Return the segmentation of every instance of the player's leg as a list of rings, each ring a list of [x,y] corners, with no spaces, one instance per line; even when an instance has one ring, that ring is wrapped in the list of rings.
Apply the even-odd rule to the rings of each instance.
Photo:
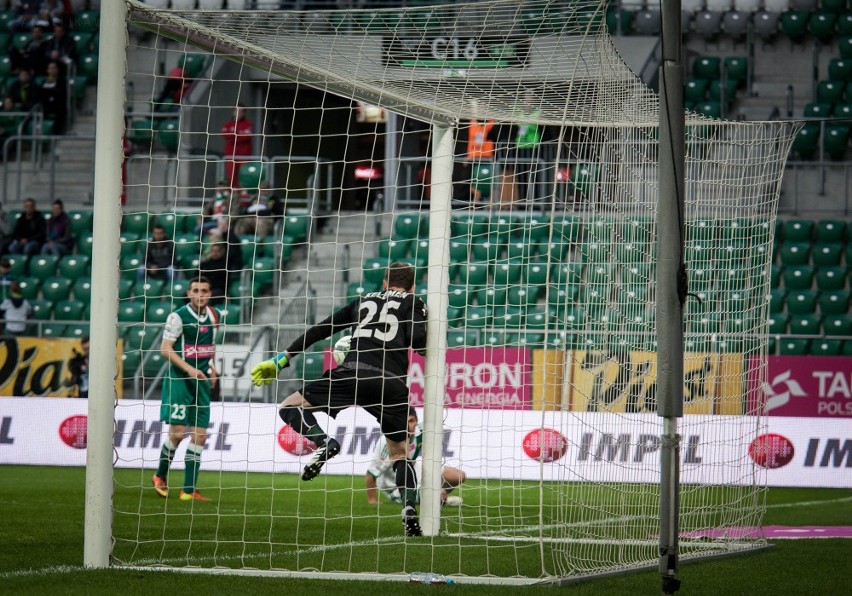
[[[389,457],[393,463],[393,469],[395,474],[396,484],[403,503],[402,520],[407,536],[421,536],[422,534],[415,506],[417,501],[417,480],[413,462],[406,457],[407,447],[407,440],[397,441],[392,439],[388,435],[387,440]]]
[[[196,487],[204,448],[206,443],[207,431],[210,420],[210,403],[211,385],[208,380],[192,380],[185,381],[183,388],[190,393],[191,404],[187,408],[187,418],[190,428],[190,439],[184,458],[185,464],[184,485],[179,498],[185,501],[197,500],[202,501],[210,501],[210,499],[200,494]]]
[[[311,411],[315,407],[298,391],[292,394],[279,404],[278,408],[279,412],[279,417],[295,431],[299,434],[311,440],[318,445],[324,444],[328,438],[324,431],[319,425],[315,416]]]
[[[167,375],[163,380],[163,389],[160,416],[160,420],[170,426],[167,437],[161,448],[157,471],[152,477],[152,483],[158,495],[166,499],[169,493],[168,484],[168,473],[178,447],[180,443],[186,435],[187,428],[186,421],[186,404],[181,401],[182,397],[172,391],[172,379]]]
[[[461,506],[462,500],[460,496],[448,495],[452,490],[462,484],[466,479],[466,474],[462,471],[454,467],[445,465],[442,469],[442,502],[448,506]]]

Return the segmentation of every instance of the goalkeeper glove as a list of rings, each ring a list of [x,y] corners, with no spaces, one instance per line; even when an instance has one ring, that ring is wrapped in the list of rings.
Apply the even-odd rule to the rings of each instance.
[[[273,359],[261,362],[252,369],[251,373],[252,383],[257,386],[271,383],[277,376],[278,372],[289,365],[289,360],[286,353],[281,353]]]

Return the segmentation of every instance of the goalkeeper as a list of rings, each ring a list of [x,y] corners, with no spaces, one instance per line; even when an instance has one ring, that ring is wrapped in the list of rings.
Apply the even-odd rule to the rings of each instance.
[[[423,351],[426,344],[426,309],[423,301],[415,296],[415,270],[407,263],[393,262],[385,273],[382,291],[368,293],[351,302],[308,330],[272,359],[259,364],[251,370],[252,382],[256,385],[271,383],[294,356],[316,343],[352,326],[351,348],[341,365],[288,397],[279,406],[279,417],[298,433],[314,442],[318,447],[303,471],[302,480],[311,480],[317,476],[326,462],[340,452],[340,445],[334,438],[328,437],[317,421],[314,412],[321,411],[334,418],[341,410],[356,405],[362,407],[378,421],[387,442],[387,448],[403,503],[402,520],[406,535],[415,536],[422,535],[416,511],[416,478],[413,461],[407,459],[408,375],[410,349]]]
[[[382,492],[387,498],[396,503],[402,503],[401,496],[396,484],[386,445],[379,442],[374,450],[373,457],[365,475],[365,483],[368,502],[373,505],[378,503],[378,491]],[[445,465],[441,469],[442,487],[440,496],[442,505],[457,507],[463,503],[461,497],[447,494],[466,480],[466,476],[464,472],[456,468]],[[415,462],[421,454],[422,442],[422,427],[418,424],[417,413],[412,407],[409,411],[408,424],[408,459]],[[416,499],[419,503],[419,487]]]

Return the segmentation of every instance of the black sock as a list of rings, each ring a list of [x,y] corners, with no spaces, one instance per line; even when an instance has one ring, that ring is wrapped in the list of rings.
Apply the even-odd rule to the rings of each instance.
[[[416,502],[416,490],[417,484],[416,473],[412,462],[406,459],[394,461],[393,467],[395,474],[396,483],[405,506],[409,506],[414,507]]]
[[[301,407],[284,407],[279,409],[279,415],[281,419],[298,433],[303,436],[311,440],[319,446],[325,443],[328,439],[328,437],[318,423],[314,415],[309,411]]]

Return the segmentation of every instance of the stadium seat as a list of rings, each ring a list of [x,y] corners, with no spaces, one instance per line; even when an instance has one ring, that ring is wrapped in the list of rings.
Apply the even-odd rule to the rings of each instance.
[[[178,153],[180,133],[180,124],[178,120],[174,119],[162,119],[157,128],[156,137],[157,141],[171,154]],[[253,162],[243,164],[240,170],[239,181],[242,188],[258,188],[257,183],[253,186],[244,184],[243,181],[244,172],[249,169]]]
[[[528,263],[524,269],[523,277],[523,281],[528,284],[544,287],[548,281],[548,265],[546,261]]]
[[[33,311],[33,319],[39,321],[45,321],[51,319],[53,307],[53,302],[44,298],[43,300],[33,300],[29,302]]]
[[[478,306],[485,307],[493,311],[494,307],[502,307],[506,305],[508,289],[503,286],[487,286],[474,289],[470,287],[469,291],[472,295],[469,294],[468,300],[468,304],[475,301]]]
[[[467,306],[472,298],[468,289],[470,287],[466,285],[455,284],[448,287],[448,304],[451,308],[462,309]]]
[[[848,312],[843,314],[833,315],[826,316],[823,320],[823,330],[826,335],[835,336],[852,336],[852,316]]]
[[[29,275],[43,280],[56,275],[57,269],[58,257],[47,255],[39,255],[31,258],[29,265]]]
[[[809,219],[788,219],[783,222],[782,226],[783,242],[808,242],[812,241],[814,227],[814,222]]]
[[[118,295],[120,300],[125,300],[129,299],[133,296],[134,288],[136,281],[135,276],[131,277],[123,277],[119,280],[118,291]]]
[[[522,282],[524,267],[523,261],[518,260],[516,261],[501,261],[497,263],[493,270],[493,280],[495,285],[499,286],[516,285]]]
[[[42,284],[41,290],[43,298],[50,301],[55,302],[66,300],[70,297],[71,289],[73,283],[72,279],[60,277],[51,277],[44,280]]]
[[[659,9],[655,10],[644,9],[639,11],[635,14],[634,23],[634,31],[637,35],[646,36],[659,36],[661,29],[661,13]]]
[[[781,264],[786,267],[803,265],[807,265],[810,261],[811,242],[785,242],[780,246],[779,255]]]
[[[820,128],[819,124],[805,124],[799,131],[794,139],[792,146],[792,152],[801,158],[806,159],[812,158],[817,151],[819,138]]]
[[[318,380],[323,377],[325,371],[324,354],[320,351],[308,351],[303,354],[296,364],[297,377],[301,379],[306,383]]]
[[[90,53],[78,57],[77,62],[78,73],[84,77],[89,82],[93,82],[97,81],[98,75],[99,61],[98,54]]]
[[[820,294],[819,301],[820,312],[825,315],[840,315],[849,313],[851,291],[843,290],[835,290],[833,291],[824,291]]]
[[[122,368],[121,373],[122,379],[125,381],[129,380],[135,377],[137,373],[141,360],[141,352],[138,350],[131,350],[125,349],[122,350],[121,361]]]
[[[808,32],[808,13],[801,11],[788,11],[781,15],[780,24],[782,33],[793,43],[801,42],[806,36]]]
[[[492,317],[491,313],[491,309],[485,306],[469,306],[465,311],[466,325],[469,328],[476,328],[478,329],[490,326]]]
[[[751,22],[750,14],[737,10],[731,10],[723,14],[721,26],[726,36],[736,42],[742,41],[747,35]]]
[[[193,79],[198,77],[206,66],[206,55],[202,54],[187,53],[181,56],[178,61],[178,65],[182,67],[186,71],[187,77]]]
[[[81,277],[74,280],[72,287],[72,293],[75,299],[90,305],[91,299],[91,279],[87,277]]]
[[[152,302],[146,307],[145,321],[148,323],[165,323],[165,322],[172,310],[172,304],[169,302]]]
[[[846,241],[847,225],[845,221],[836,219],[827,219],[825,220],[820,220],[816,223],[815,230],[815,240],[819,243],[841,243]]]
[[[770,290],[770,297],[769,301],[770,313],[779,313],[783,311],[786,303],[787,290],[775,288]]]
[[[89,276],[89,257],[85,255],[67,255],[60,258],[58,265],[59,275],[74,280],[78,278]]]
[[[485,262],[494,262],[500,258],[505,254],[507,246],[500,235],[492,233],[485,238],[471,241],[470,248],[472,259]]]
[[[30,276],[28,277],[22,277],[18,279],[22,297],[28,300],[34,300],[38,298],[42,280],[39,278]]]
[[[149,213],[145,212],[130,212],[123,215],[122,220],[121,231],[137,234],[137,237],[146,238],[150,235],[150,223],[151,217]]]
[[[824,317],[821,314],[803,314],[791,316],[790,325],[790,330],[793,335],[816,335],[821,334],[821,325]]]
[[[568,244],[576,243],[579,239],[581,230],[581,219],[571,216],[565,216],[565,217],[553,219],[553,239],[562,241]]]
[[[852,81],[852,61],[840,58],[833,58],[829,60],[828,71],[829,80],[845,83],[851,81]]]
[[[481,262],[471,262],[461,265],[460,272],[460,282],[466,284],[473,286],[483,286],[488,283],[489,273],[489,268],[487,263]]]
[[[812,259],[812,263],[819,267],[827,267],[839,265],[843,254],[843,245],[839,243],[817,243],[813,245]]]
[[[803,116],[807,118],[825,118],[829,117],[832,111],[832,102],[808,102],[803,109]]]
[[[303,243],[308,239],[311,223],[311,216],[304,214],[288,214],[284,217],[283,224],[283,235],[292,237],[296,243]]]
[[[811,340],[804,338],[782,338],[779,344],[779,353],[782,355],[806,355],[810,353]]]
[[[615,7],[611,7],[607,10],[606,17],[607,28],[610,35],[629,35],[633,29],[633,23],[634,17],[633,13],[627,10]]]
[[[815,312],[818,298],[820,293],[815,290],[802,290],[800,291],[792,291],[787,294],[786,301],[787,312],[794,314],[810,314]]]
[[[44,338],[59,338],[64,336],[66,325],[62,323],[48,323],[40,325],[40,335]]]
[[[512,229],[510,238],[517,239],[525,242],[530,245],[537,245],[543,242],[549,241],[551,234],[551,227],[548,218],[537,216],[528,216],[516,221],[516,225]]]
[[[54,304],[54,319],[60,321],[82,321],[85,317],[86,304],[84,302],[76,300],[60,300]]]
[[[2,258],[7,260],[10,266],[9,275],[13,278],[20,278],[26,275],[27,267],[27,261],[25,255],[7,254],[2,256]]]
[[[832,159],[841,159],[845,156],[849,142],[850,132],[850,126],[846,125],[831,124],[824,127],[823,147],[826,154]]]
[[[67,324],[62,336],[66,338],[81,339],[90,335],[90,325],[86,323]]]
[[[702,10],[693,15],[692,30],[706,41],[710,42],[715,40],[722,31],[722,13],[717,11],[709,10]]]
[[[155,354],[159,356],[159,350],[155,348],[156,342],[162,331],[162,325],[152,325],[136,324],[128,327],[124,337],[124,341],[125,349],[132,350],[140,350],[144,352],[151,352],[143,357],[147,359],[152,358]]]
[[[364,260],[362,273],[362,282],[365,287],[376,288],[380,287],[383,281],[386,269],[389,263],[387,258],[376,258]]]
[[[93,229],[93,211],[86,209],[82,209],[78,210],[70,210],[68,214],[71,221],[72,232],[75,237],[79,238],[83,233],[91,233]]]
[[[841,356],[843,340],[835,339],[824,339],[814,340],[811,344],[809,353],[812,355],[825,356]]]
[[[130,301],[122,300],[119,305],[118,312],[118,321],[124,323],[138,323],[144,321],[145,315],[145,303],[142,301]]]
[[[401,239],[397,240],[389,238],[383,238],[378,241],[377,248],[377,253],[380,258],[388,259],[390,261],[398,261],[404,259],[408,253],[410,241]]]
[[[755,35],[765,42],[772,41],[776,36],[779,30],[780,13],[766,10],[760,10],[753,14],[752,22]]]
[[[494,347],[499,347],[507,345],[506,333],[498,330],[484,330],[479,334],[479,345]]]
[[[451,237],[456,238],[477,238],[488,234],[488,216],[480,214],[473,214],[464,216],[454,216],[451,220]]]
[[[770,315],[768,323],[768,330],[769,334],[786,335],[789,329],[790,315],[786,313],[777,312]]]
[[[720,101],[704,101],[696,104],[693,108],[695,112],[709,118],[719,119],[722,115],[722,107]]]
[[[513,285],[508,289],[507,296],[507,305],[520,307],[526,309],[534,306],[538,301],[540,293],[540,287],[533,285]]]
[[[91,232],[87,232],[77,236],[76,247],[77,245],[77,253],[83,255],[90,256],[92,255],[93,239],[93,235]]]
[[[784,284],[788,290],[803,290],[810,289],[813,283],[815,272],[815,267],[808,265],[801,265],[803,266],[786,267],[783,272]]]
[[[839,49],[840,57],[846,59],[852,59],[852,34],[848,34],[840,38],[838,43]]]
[[[838,19],[836,24],[837,32],[841,39],[852,35],[852,12],[843,12],[838,15]],[[845,59],[848,56],[844,56]]]
[[[472,329],[458,330],[450,329],[447,333],[447,348],[464,347],[472,347],[480,345],[480,331],[477,329]]]
[[[703,101],[707,98],[707,92],[709,84],[708,80],[700,78],[690,78],[685,81],[684,99],[686,103],[695,103]]]
[[[808,19],[808,29],[812,36],[820,42],[824,44],[831,42],[835,35],[835,27],[837,16],[835,13],[826,11],[817,11],[811,13]]]
[[[692,71],[693,77],[710,81],[715,80],[720,78],[721,58],[714,56],[697,56],[693,59],[692,66]]]
[[[421,231],[421,218],[419,213],[409,213],[397,215],[394,224],[394,237],[401,239],[414,239],[419,238]]]

